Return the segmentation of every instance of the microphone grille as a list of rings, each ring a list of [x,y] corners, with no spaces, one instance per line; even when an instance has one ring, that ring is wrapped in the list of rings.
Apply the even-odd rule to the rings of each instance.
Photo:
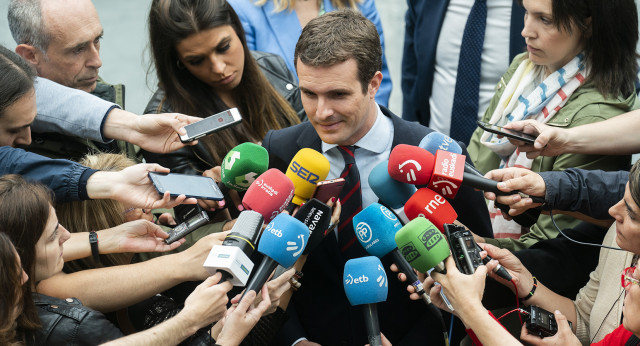
[[[263,225],[263,217],[260,213],[250,210],[245,210],[239,214],[239,216],[236,221],[231,230],[231,232],[243,237],[251,241],[252,244],[255,244],[258,237],[260,231]]]

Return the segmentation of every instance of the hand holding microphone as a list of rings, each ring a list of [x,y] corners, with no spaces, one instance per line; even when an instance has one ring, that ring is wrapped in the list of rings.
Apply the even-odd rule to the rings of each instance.
[[[546,185],[543,179],[539,174],[527,169],[517,168],[507,168],[503,169],[492,170],[486,174],[486,178],[498,181],[497,187],[502,191],[506,193],[516,190],[528,195],[529,197],[522,196],[519,194],[514,194],[506,196],[497,196],[492,192],[485,192],[485,198],[501,203],[510,207],[506,216],[510,217],[521,214],[529,209],[538,207],[542,205],[542,201],[533,199],[529,196],[540,196],[544,197],[546,194]]]

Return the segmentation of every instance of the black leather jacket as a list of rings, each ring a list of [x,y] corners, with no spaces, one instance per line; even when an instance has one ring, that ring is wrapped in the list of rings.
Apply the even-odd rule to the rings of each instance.
[[[122,337],[123,333],[114,325],[101,313],[82,305],[79,300],[72,298],[68,298],[64,300],[39,294],[34,294],[33,296],[40,320],[42,324],[42,328],[36,333],[36,345],[98,345]]]
[[[299,90],[295,76],[287,67],[283,59],[279,56],[274,54],[262,52],[252,51],[251,53],[265,76],[272,85],[289,103],[298,114],[302,121],[306,120],[306,116],[303,109]],[[203,144],[197,144],[197,145],[184,148],[168,154],[159,154],[143,151],[144,158],[148,162],[158,163],[163,166],[170,168],[172,172],[188,174],[201,175],[202,172],[220,164],[220,162],[215,162]],[[145,114],[154,113],[168,113],[175,112],[167,102],[163,102],[165,95],[163,89],[158,89],[151,98],[144,112]],[[161,102],[162,106],[158,109]]]

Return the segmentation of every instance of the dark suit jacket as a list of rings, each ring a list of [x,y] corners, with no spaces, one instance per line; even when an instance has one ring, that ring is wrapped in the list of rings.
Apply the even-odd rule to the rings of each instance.
[[[408,6],[405,21],[405,39],[402,65],[403,119],[411,121],[417,121],[426,126],[430,120],[430,111],[429,100],[431,96],[435,66],[436,50],[443,21],[449,4],[449,0],[407,0]],[[517,0],[513,0],[511,16],[510,35],[509,61],[513,60],[516,55],[523,52],[525,45],[524,39],[521,35],[524,23],[524,9],[519,5]]]
[[[294,341],[303,336],[322,345],[356,345],[361,346],[367,343],[367,334],[364,324],[363,313],[361,307],[351,307],[344,292],[342,278],[345,260],[338,249],[336,236],[330,235],[310,254],[303,270],[305,274],[302,280],[303,286],[295,293],[289,308],[290,319],[282,330],[278,344],[289,346]],[[390,278],[387,302],[377,304],[381,330],[395,345],[410,344],[424,344],[425,340],[433,340],[434,344],[442,341],[440,323],[430,314],[422,301],[410,301],[406,289],[407,284],[395,279],[396,275],[388,269],[393,260],[387,255],[382,261]],[[262,144],[271,154],[284,162],[290,162],[294,155],[302,148],[310,148],[321,152],[321,140],[309,121],[295,126],[280,130],[268,132]],[[482,194],[469,188],[462,188],[455,199],[451,201],[459,216],[459,220],[476,232],[493,237],[485,201]],[[394,136],[392,145],[405,144],[417,145],[424,136],[433,131],[429,128],[402,120],[381,105],[383,114],[393,120]],[[353,246],[361,246],[357,241]]]

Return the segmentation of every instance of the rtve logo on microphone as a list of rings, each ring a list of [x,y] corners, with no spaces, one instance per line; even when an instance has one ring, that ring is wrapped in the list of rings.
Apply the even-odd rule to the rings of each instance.
[[[305,246],[304,241],[304,237],[301,233],[297,238],[301,241],[299,246],[296,241],[287,241],[287,244],[286,251],[290,252],[295,251],[292,254],[293,257],[297,257],[303,251]]]
[[[413,168],[408,167],[409,171],[405,174],[407,174],[407,180],[408,182],[412,182],[417,181],[417,179],[415,173],[417,170],[418,172],[421,170],[421,166],[417,161],[413,160],[407,160],[398,166],[400,173],[404,173],[403,168],[406,165],[411,164],[415,166],[415,172]]]
[[[289,170],[304,180],[310,183],[316,184],[318,182],[319,176],[311,172],[307,169],[301,166],[298,162],[294,161],[293,161],[289,167]]]
[[[453,139],[452,138],[448,136],[444,136],[442,141],[438,148],[441,150],[448,151],[450,143],[453,143]]]

